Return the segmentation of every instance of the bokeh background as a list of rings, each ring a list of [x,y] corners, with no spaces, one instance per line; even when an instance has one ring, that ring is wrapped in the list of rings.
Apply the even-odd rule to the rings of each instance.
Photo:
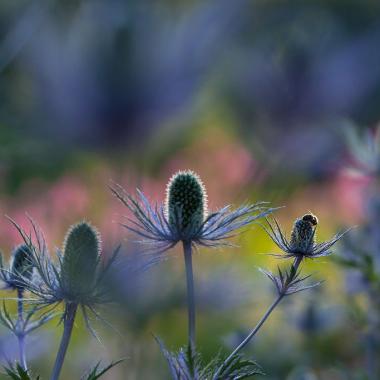
[[[122,255],[131,255],[131,236],[118,225],[125,211],[107,189],[112,179],[133,192],[137,186],[153,200],[163,201],[167,179],[178,169],[191,169],[200,174],[207,188],[210,208],[250,201],[264,200],[285,207],[275,214],[289,233],[295,218],[310,210],[319,217],[318,239],[327,239],[342,227],[360,225],[368,219],[368,200],[377,177],[376,125],[380,119],[380,2],[327,0],[300,1],[250,0],[52,0],[48,1],[4,0],[0,1],[0,215],[8,215],[26,227],[25,211],[43,228],[50,248],[59,247],[69,225],[86,217],[101,230],[105,255],[123,241]],[[246,352],[263,366],[269,380],[323,380],[368,379],[366,369],[377,351],[368,342],[368,297],[356,278],[331,257],[307,263],[303,270],[326,282],[319,289],[287,298]],[[115,332],[100,321],[93,321],[103,343],[92,338],[79,317],[64,369],[63,379],[76,379],[99,360],[127,359],[104,379],[168,379],[166,364],[151,334],[159,335],[171,350],[182,346],[186,339],[185,279],[181,253],[175,249],[166,261],[135,278],[125,278],[119,283],[124,295],[122,307],[108,307],[100,312],[120,333]],[[276,250],[261,228],[256,225],[234,240],[240,247],[214,250],[202,249],[194,256],[198,318],[198,345],[206,361],[221,349],[227,352],[253,326],[273,296],[271,285],[256,269],[260,266],[274,270],[279,261],[265,254]],[[47,379],[62,330],[56,319],[29,339],[29,353],[34,371]],[[6,257],[21,238],[4,216],[0,220],[0,246]],[[0,349],[3,359],[15,357],[13,338],[1,329]]]

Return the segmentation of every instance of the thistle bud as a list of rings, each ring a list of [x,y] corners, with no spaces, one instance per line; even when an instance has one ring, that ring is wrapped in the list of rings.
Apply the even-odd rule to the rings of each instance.
[[[97,230],[87,222],[82,222],[75,225],[71,226],[67,233],[64,241],[62,265],[61,269],[62,273],[63,286],[68,296],[77,299],[84,296],[93,289],[100,253],[100,237]]]
[[[169,225],[176,229],[180,232],[184,232],[190,228],[193,231],[198,229],[202,224],[207,214],[207,195],[203,184],[198,175],[191,171],[182,171],[175,174],[170,180],[167,186],[166,211],[169,223]]]
[[[290,244],[292,251],[299,253],[303,253],[308,251],[315,243],[315,229],[318,223],[317,217],[312,214],[307,214],[300,218],[295,221],[291,235]]]
[[[13,251],[12,255],[12,259],[10,267],[10,278],[16,288],[23,289],[24,287],[20,278],[21,275],[25,280],[30,280],[32,276],[33,268],[31,259],[32,253],[30,249],[25,243],[16,247]]]

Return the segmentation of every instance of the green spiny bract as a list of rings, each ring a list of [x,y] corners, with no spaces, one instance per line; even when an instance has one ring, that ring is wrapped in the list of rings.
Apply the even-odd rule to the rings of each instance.
[[[312,214],[307,214],[300,218],[295,221],[291,235],[290,244],[291,249],[295,252],[306,252],[311,247],[315,244],[315,229],[318,223],[317,217]]]
[[[169,225],[183,233],[188,227],[195,230],[200,228],[207,214],[207,197],[203,183],[197,175],[191,171],[180,171],[173,176],[170,180],[167,187],[166,209]]]
[[[73,302],[80,302],[93,290],[97,273],[97,269],[100,257],[100,236],[97,230],[87,222],[81,222],[71,226],[66,235],[63,247],[63,254],[61,270],[63,288],[65,292],[65,296]]]
[[[18,246],[13,250],[12,255],[12,260],[10,266],[10,280],[13,281],[15,288],[20,288],[20,289],[24,288],[21,281],[20,277],[26,280],[30,280],[32,276],[33,270],[31,259],[32,253],[30,249],[26,244],[23,244]]]

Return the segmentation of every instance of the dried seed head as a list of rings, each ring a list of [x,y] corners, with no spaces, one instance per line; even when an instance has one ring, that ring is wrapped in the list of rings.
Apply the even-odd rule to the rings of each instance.
[[[32,253],[30,249],[26,244],[18,245],[13,251],[12,256],[12,261],[10,267],[10,273],[11,279],[14,283],[16,288],[24,288],[23,284],[17,279],[21,276],[28,280],[30,280],[32,276],[33,270],[32,262],[31,261]]]
[[[302,254],[308,251],[314,245],[315,241],[315,229],[318,223],[317,217],[312,214],[307,214],[300,218],[295,221],[291,235],[290,244],[291,248],[294,252]]]
[[[74,298],[79,298],[84,296],[93,289],[97,268],[99,262],[100,252],[100,236],[97,230],[87,222],[81,222],[71,226],[66,235],[63,246],[62,273],[63,286],[68,296]]]
[[[195,230],[201,226],[207,214],[207,195],[203,184],[198,175],[191,171],[180,171],[171,178],[167,186],[166,208],[166,212],[170,225],[182,232],[189,228],[194,229]]]

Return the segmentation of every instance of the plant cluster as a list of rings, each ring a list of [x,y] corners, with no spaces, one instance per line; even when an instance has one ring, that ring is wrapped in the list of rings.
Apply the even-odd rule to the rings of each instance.
[[[289,241],[276,219],[270,220],[267,217],[276,210],[264,202],[244,205],[233,211],[229,205],[213,213],[207,210],[207,197],[204,185],[198,176],[190,171],[184,171],[173,175],[168,184],[165,204],[152,205],[140,190],[135,198],[117,184],[110,189],[132,213],[133,218],[128,217],[124,227],[140,236],[140,243],[145,244],[161,259],[178,243],[182,244],[186,275],[188,310],[188,345],[175,352],[170,352],[159,338],[156,338],[169,366],[172,380],[230,380],[247,378],[264,372],[255,361],[243,357],[241,351],[255,336],[273,311],[284,297],[319,285],[319,283],[304,284],[310,276],[301,276],[301,265],[304,260],[328,255],[332,253],[331,248],[346,232],[339,233],[330,240],[320,243],[316,242],[317,217],[309,213],[296,220]],[[218,353],[210,363],[204,363],[196,345],[196,313],[192,257],[196,249],[200,246],[212,248],[223,246],[233,246],[228,240],[237,234],[241,228],[255,222],[266,217],[266,225],[261,224],[270,237],[282,252],[279,256],[293,261],[287,269],[278,268],[278,274],[274,274],[266,270],[260,269],[274,284],[278,294],[274,301],[254,328],[228,356],[223,357]]]
[[[169,250],[179,243],[182,247],[186,276],[188,323],[188,341],[186,346],[175,352],[168,351],[161,339],[156,339],[169,366],[171,378],[177,380],[229,380],[246,378],[263,373],[263,369],[253,360],[244,357],[242,351],[257,334],[273,311],[285,297],[316,286],[320,283],[309,284],[305,282],[310,276],[302,274],[302,264],[305,260],[330,255],[332,247],[345,233],[336,234],[331,240],[320,243],[316,242],[317,217],[310,213],[296,219],[289,240],[276,219],[268,219],[276,209],[263,202],[243,205],[235,209],[228,205],[216,211],[209,211],[205,186],[197,175],[190,171],[182,171],[175,174],[168,183],[165,202],[153,205],[139,189],[136,198],[117,184],[111,185],[111,191],[128,209],[129,213],[123,226],[139,237],[139,243],[144,246],[149,254],[150,264],[158,262],[167,257]],[[88,318],[89,312],[101,319],[96,307],[115,301],[108,280],[117,269],[115,264],[118,258],[118,248],[107,261],[103,256],[100,233],[89,223],[83,220],[68,229],[61,249],[56,250],[54,260],[49,252],[42,232],[35,221],[29,217],[31,233],[27,232],[11,219],[21,236],[24,243],[14,250],[11,261],[8,266],[1,264],[0,275],[6,289],[17,293],[18,314],[15,320],[4,305],[0,317],[0,322],[12,331],[19,343],[19,362],[11,363],[4,369],[10,378],[18,380],[38,379],[28,367],[24,341],[30,333],[58,315],[63,328],[63,333],[51,374],[51,380],[59,380],[73,330],[75,320],[78,310],[82,311],[86,325],[91,333],[96,336]],[[259,223],[282,252],[279,256],[292,261],[288,268],[278,268],[277,274],[261,268],[261,271],[274,283],[276,298],[249,334],[227,355],[218,354],[208,363],[204,363],[196,343],[196,296],[193,271],[193,254],[200,247],[233,247],[230,239],[253,223]],[[98,364],[82,378],[89,380],[97,379],[120,361],[116,361],[102,369]],[[58,312],[57,305],[63,305],[63,313]],[[257,222],[265,217],[266,223]]]

